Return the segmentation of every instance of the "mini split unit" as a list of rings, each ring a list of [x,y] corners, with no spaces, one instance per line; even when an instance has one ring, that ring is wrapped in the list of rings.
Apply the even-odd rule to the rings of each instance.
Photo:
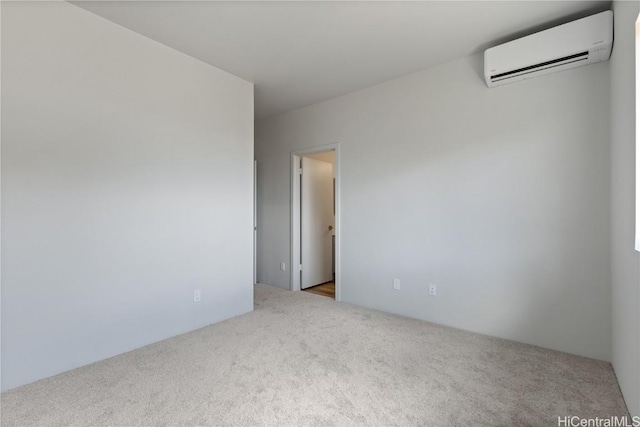
[[[608,60],[611,54],[613,41],[613,11],[607,11],[597,14],[530,35],[486,50],[484,54],[484,72],[487,86],[493,87],[526,79]]]

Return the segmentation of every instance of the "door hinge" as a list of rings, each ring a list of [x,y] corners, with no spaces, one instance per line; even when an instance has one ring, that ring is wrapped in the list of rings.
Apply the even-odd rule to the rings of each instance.
[[[302,175],[303,173],[303,171],[301,167],[299,170],[299,175]]]
[[[302,271],[302,266],[301,263],[298,267],[299,271]]]

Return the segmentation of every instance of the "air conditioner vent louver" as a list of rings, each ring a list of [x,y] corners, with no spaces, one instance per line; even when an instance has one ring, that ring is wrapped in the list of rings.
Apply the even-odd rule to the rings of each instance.
[[[488,86],[492,87],[558,71],[565,70],[589,64],[609,60],[613,42],[613,14],[610,10],[600,13],[515,40],[486,50],[484,56],[485,79]]]
[[[581,61],[587,61],[589,54],[588,50],[580,53],[548,61],[511,71],[498,74],[491,76],[491,80],[494,82],[510,78],[525,74],[530,74],[534,72]]]

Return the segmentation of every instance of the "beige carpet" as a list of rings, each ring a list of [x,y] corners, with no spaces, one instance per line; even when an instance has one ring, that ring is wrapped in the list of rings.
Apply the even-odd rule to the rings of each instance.
[[[546,426],[557,426],[557,416],[607,417],[627,414],[610,364],[484,336],[339,303],[328,298],[301,292],[294,293],[259,284],[256,288],[254,312],[2,394],[1,399],[1,426],[53,425],[102,426],[223,425],[297,425]]]

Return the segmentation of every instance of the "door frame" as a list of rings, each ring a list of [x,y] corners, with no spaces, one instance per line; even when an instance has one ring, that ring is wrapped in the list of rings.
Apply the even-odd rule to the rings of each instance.
[[[291,152],[291,257],[290,261],[291,283],[291,291],[300,291],[300,215],[300,207],[301,203],[300,190],[300,159],[305,155],[329,151],[335,151],[335,187],[334,191],[335,205],[335,286],[336,290],[335,301],[341,301],[341,228],[340,175],[340,145],[337,141],[336,143],[309,148],[307,149],[295,150]]]
[[[257,278],[257,160],[254,160],[254,166],[253,170],[254,174],[253,191],[253,283],[254,285],[258,283]]]

